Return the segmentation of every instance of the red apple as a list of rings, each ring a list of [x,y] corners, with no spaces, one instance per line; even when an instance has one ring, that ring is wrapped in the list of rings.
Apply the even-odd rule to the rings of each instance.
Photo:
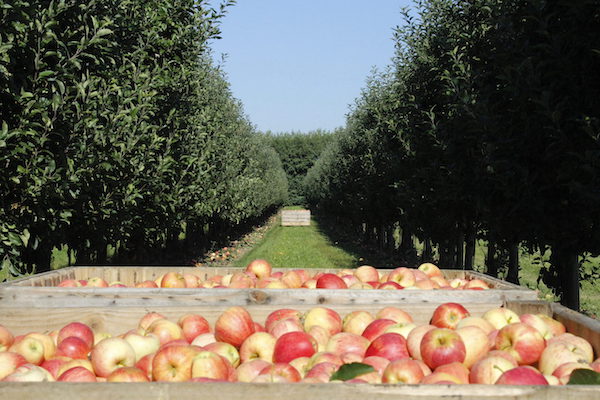
[[[202,316],[198,314],[185,314],[178,320],[178,324],[182,329],[184,339],[186,339],[190,344],[199,334],[207,333],[211,331],[209,322]]]
[[[123,367],[117,369],[110,374],[107,378],[107,382],[148,382],[149,379],[146,373],[142,370],[138,368],[134,367]]]
[[[434,369],[434,373],[442,372],[453,376],[459,380],[461,384],[469,384],[469,370],[463,363],[459,362],[452,362],[445,364],[441,365]]]
[[[362,335],[364,337],[370,341],[372,341],[382,334],[386,332],[387,328],[394,325],[396,322],[390,319],[380,318],[373,321],[363,330]]]
[[[60,365],[53,375],[58,377],[68,370],[75,367],[84,367],[97,376],[94,371],[92,364],[89,360],[85,359],[72,359],[65,362]]]
[[[378,270],[370,265],[364,265],[359,267],[354,271],[354,275],[362,282],[379,281],[380,276]]]
[[[255,259],[248,264],[245,269],[246,272],[251,273],[260,279],[270,276],[272,271],[272,267],[270,263],[266,260],[262,259]]]
[[[58,377],[57,373],[61,366],[71,360],[69,357],[59,356],[55,356],[52,358],[44,361],[40,366],[50,372],[55,379]],[[2,362],[2,353],[0,353],[0,381],[2,378],[1,368]]]
[[[549,343],[543,351],[540,357],[538,365],[541,372],[545,375],[551,375],[560,365],[568,362],[589,363],[588,356],[584,350],[574,344],[565,342],[555,342],[553,343]]]
[[[302,277],[297,271],[293,270],[289,271],[286,271],[282,276],[280,280],[289,288],[294,289],[300,288],[303,284]]]
[[[421,325],[410,331],[406,339],[409,352],[412,358],[416,360],[422,360],[420,347],[423,336],[430,330],[436,329],[436,327],[432,325]]]
[[[422,263],[418,268],[418,270],[424,272],[429,278],[436,276],[442,277],[443,275],[441,271],[435,264],[429,263]]]
[[[347,332],[356,334],[361,335],[365,329],[370,323],[374,321],[372,314],[366,311],[353,311],[345,316],[343,319],[343,332]]]
[[[204,350],[213,352],[218,354],[225,358],[235,369],[240,363],[240,354],[236,348],[232,345],[228,343],[222,342],[215,342],[204,346]]]
[[[158,338],[161,345],[176,340],[183,339],[183,332],[181,328],[175,323],[166,319],[158,319],[153,322],[149,326],[145,333],[146,335],[151,334],[155,335]]]
[[[3,381],[8,382],[51,382],[55,380],[49,372],[39,366],[28,363],[19,367],[12,373],[4,378]]]
[[[216,339],[213,333],[207,333],[199,335],[192,341],[191,345],[202,347],[206,346],[208,344],[216,342]]]
[[[494,326],[493,326],[486,320],[481,317],[470,316],[460,320],[455,328],[458,329],[469,326],[475,326],[481,329],[488,335],[495,330]]]
[[[264,325],[267,332],[271,332],[273,325],[279,321],[290,318],[297,320],[299,323],[303,314],[296,310],[292,309],[282,308],[284,309],[278,309],[270,313],[267,317]]]
[[[290,332],[283,335],[276,340],[275,346],[273,352],[273,363],[288,363],[294,359],[300,357],[311,357],[317,350],[317,343],[310,335],[304,332]]]
[[[340,333],[333,335],[329,340],[326,346],[326,351],[337,354],[352,353],[358,354],[362,360],[366,351],[370,344],[369,340],[362,336],[348,332],[340,332]]]
[[[384,282],[378,285],[377,288],[379,290],[399,290],[404,288],[399,284],[397,282],[389,281],[388,282]]]
[[[365,353],[365,357],[378,356],[385,358],[391,361],[410,357],[409,356],[406,339],[402,335],[395,333],[384,333],[372,341]]]
[[[199,287],[200,279],[198,276],[191,274],[183,274],[183,276],[185,283],[185,288],[197,288]]]
[[[138,328],[145,332],[154,321],[160,319],[165,319],[165,316],[159,313],[155,312],[152,312],[145,314],[140,320],[138,324]]]
[[[548,326],[553,335],[554,336],[558,336],[565,333],[566,331],[564,324],[563,324],[557,320],[547,315],[543,314],[537,314],[537,316],[543,320]]]
[[[160,285],[161,288],[186,288],[186,283],[185,278],[180,274],[176,272],[168,272],[164,274],[161,280]]]
[[[303,326],[301,321],[294,318],[285,318],[287,319],[280,320],[271,325],[269,333],[276,338],[278,338],[286,333],[293,332],[300,332],[304,331]]]
[[[58,345],[56,354],[60,356],[65,356],[74,359],[86,359],[91,349],[89,345],[80,338],[75,336],[69,336],[71,337],[64,338]]]
[[[324,383],[329,382],[331,376],[339,369],[339,365],[333,363],[327,362],[322,362],[315,365],[306,372],[305,378],[314,378],[319,381]]]
[[[404,267],[398,267],[389,273],[387,280],[389,282],[395,282],[404,288],[414,286],[416,282],[416,278],[413,272],[410,268]]]
[[[436,328],[426,332],[421,341],[420,347],[420,351],[422,359],[432,370],[441,365],[453,362],[463,362],[466,355],[466,348],[459,334],[452,330],[447,328]]]
[[[294,367],[287,363],[276,363],[266,367],[260,372],[259,376],[252,381],[254,382],[298,382],[301,378],[300,374]]]
[[[159,287],[156,282],[155,282],[151,280],[145,280],[135,285],[135,288],[157,288]]]
[[[193,358],[191,373],[193,378],[197,378],[201,377],[228,381],[231,377],[233,368],[227,359],[214,352],[208,351],[201,351]]]
[[[488,354],[490,346],[490,342],[487,334],[480,328],[476,326],[466,326],[455,330],[459,334],[465,345],[466,351],[466,355],[463,363],[468,369],[479,360]]]
[[[187,345],[177,345],[173,346],[168,346],[161,349],[156,353],[152,361],[152,370],[153,380],[157,381],[178,382],[186,381],[192,378],[192,364],[194,359],[198,352],[193,346]]]
[[[443,372],[435,372],[426,376],[421,380],[420,384],[441,384],[446,385],[461,384],[461,381],[453,375]]]
[[[554,371],[552,375],[556,377],[561,385],[566,385],[568,382],[572,373],[576,369],[586,369],[593,370],[590,364],[577,362],[568,362],[558,366]]]
[[[79,281],[71,279],[66,279],[68,280],[63,280],[56,286],[59,287],[81,287],[82,285]]]
[[[152,366],[153,360],[156,354],[157,353],[151,353],[144,356],[136,362],[135,367],[143,371],[149,379],[150,380],[152,379],[153,375],[152,370]]]
[[[107,281],[99,277],[93,277],[87,280],[86,288],[87,287],[98,287],[102,288],[109,287],[109,285]]]
[[[215,338],[219,341],[225,342],[239,348],[245,339],[253,333],[255,332],[255,327],[251,316],[245,308],[238,306],[234,306],[229,308],[220,315],[215,324]]]
[[[127,341],[120,338],[114,337],[105,339],[95,345],[90,354],[90,358],[95,374],[100,377],[108,377],[116,368],[133,366],[135,363],[135,351]]]
[[[495,384],[512,385],[548,385],[548,381],[546,379],[539,371],[534,368],[530,366],[520,366],[507,371],[502,374],[498,379]]]
[[[488,356],[476,362],[471,368],[469,379],[469,383],[480,384],[494,384],[497,380],[504,372],[517,367],[516,361],[512,362],[506,358],[498,355],[494,356]]]
[[[536,329],[542,336],[546,340],[548,340],[554,336],[550,328],[546,322],[536,314],[527,313],[520,315],[520,321]]]
[[[546,346],[545,341],[539,332],[534,328],[524,323],[519,322],[507,325],[500,329],[496,337],[495,344],[495,349],[508,351],[517,361],[521,365],[530,365],[538,361],[543,351]]]
[[[2,351],[0,354],[0,380],[11,374],[18,368],[23,365],[27,364],[27,360],[20,354],[15,352],[7,351]]]
[[[250,382],[258,376],[262,370],[271,365],[271,363],[261,359],[257,358],[244,362],[243,361],[237,369],[237,380],[240,382]]]
[[[348,287],[344,280],[338,276],[334,274],[328,273],[324,273],[316,282],[316,289],[347,289]]]
[[[63,382],[98,382],[95,374],[86,368],[81,366],[77,366],[67,370],[60,375],[56,380]]]
[[[9,347],[13,344],[14,340],[14,337],[12,333],[5,327],[1,325],[0,326],[0,352],[2,352],[7,351]]]
[[[471,315],[466,308],[460,304],[451,302],[442,304],[435,309],[431,318],[430,324],[441,328],[455,329],[460,320],[461,320]]]

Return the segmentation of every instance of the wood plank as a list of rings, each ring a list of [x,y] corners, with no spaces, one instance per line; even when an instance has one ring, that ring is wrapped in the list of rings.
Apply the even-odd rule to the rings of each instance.
[[[597,400],[600,396],[600,388],[596,386],[503,386],[475,385],[408,385],[329,383],[320,384],[298,383],[291,384],[283,383],[161,383],[157,382],[145,383],[16,383],[0,382],[0,392],[3,398],[14,400],[22,400],[36,398],[47,400],[63,400],[67,398],[84,398],[88,400],[128,400],[135,398],[170,400],[222,399],[233,400],[258,400],[269,399],[304,400],[309,399],[348,400],[361,400],[377,398],[379,400],[431,400],[452,399],[475,400],[481,399],[492,400],[526,399],[531,400]]]
[[[281,226],[310,226],[311,216],[310,210],[281,210]]]

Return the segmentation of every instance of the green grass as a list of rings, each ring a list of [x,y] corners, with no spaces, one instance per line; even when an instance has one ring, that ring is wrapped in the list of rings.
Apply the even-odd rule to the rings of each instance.
[[[320,230],[317,222],[313,219],[310,226],[282,226],[278,223],[267,233],[262,241],[242,257],[234,262],[235,266],[244,266],[254,259],[267,259],[275,268],[339,268],[355,266],[357,257],[332,243],[326,235]]]

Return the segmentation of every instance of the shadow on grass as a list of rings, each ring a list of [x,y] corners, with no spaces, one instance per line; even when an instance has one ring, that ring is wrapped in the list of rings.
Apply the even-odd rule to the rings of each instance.
[[[349,254],[353,256],[356,261],[355,267],[363,265],[370,265],[379,268],[391,269],[400,266],[406,265],[401,259],[400,255],[392,251],[380,250],[376,245],[364,242],[361,237],[346,226],[341,225],[334,219],[321,214],[312,213],[311,217],[316,229],[322,234],[327,237],[331,244],[340,248]]]

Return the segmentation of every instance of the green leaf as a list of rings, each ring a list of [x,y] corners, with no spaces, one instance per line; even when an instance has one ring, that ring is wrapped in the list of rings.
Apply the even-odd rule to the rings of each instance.
[[[567,384],[570,385],[600,385],[600,373],[592,370],[584,369],[577,369],[572,372],[570,379]]]
[[[330,381],[339,380],[345,381],[353,379],[361,375],[375,371],[375,370],[371,365],[360,363],[356,363],[344,364],[331,376]]]
[[[47,70],[39,73],[39,78],[42,78],[53,75],[55,71]]]
[[[103,29],[99,29],[96,33],[96,36],[99,37],[108,35],[113,33],[113,31],[107,28],[101,28]]]

